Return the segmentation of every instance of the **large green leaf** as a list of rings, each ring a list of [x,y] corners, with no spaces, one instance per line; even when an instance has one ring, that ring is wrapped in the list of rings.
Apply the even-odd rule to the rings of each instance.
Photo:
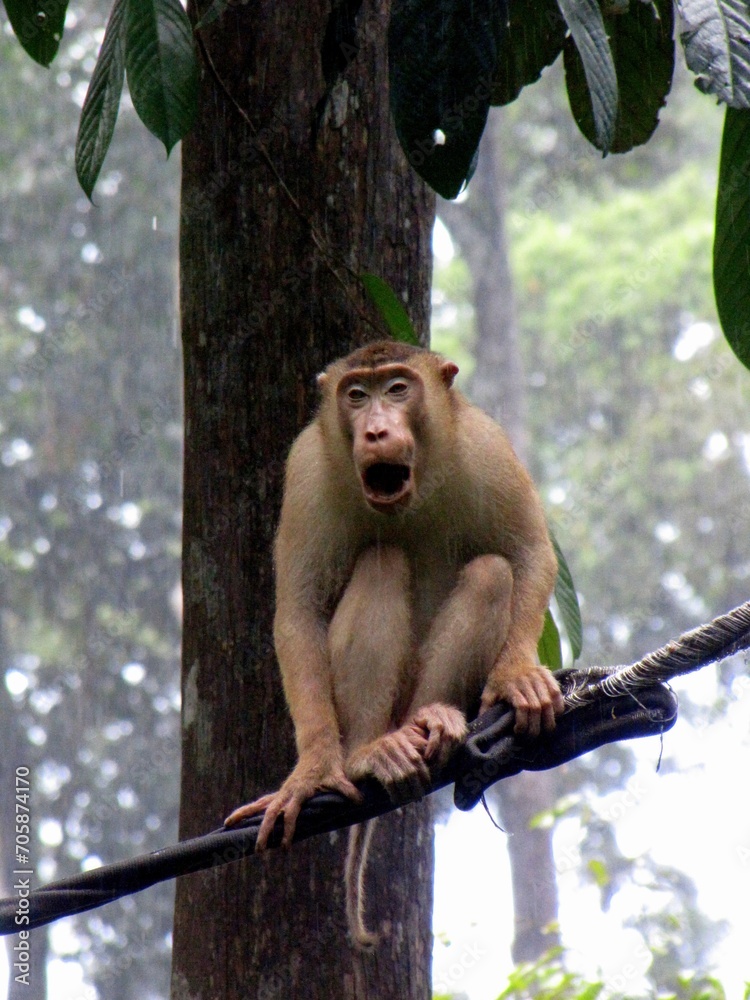
[[[719,100],[735,108],[750,108],[750,4],[745,0],[676,0],[682,24],[681,37],[688,66],[697,75],[696,84],[702,91],[716,95]]]
[[[574,661],[580,657],[582,649],[582,623],[579,603],[570,570],[564,555],[555,537],[551,536],[558,562],[558,573],[555,588],[555,597],[571,647],[572,654]]]
[[[631,0],[628,7],[620,12],[614,11],[604,19],[617,76],[619,102],[614,133],[609,152],[622,153],[648,141],[658,124],[660,110],[665,104],[671,85],[674,66],[674,45],[673,36],[674,18],[672,0],[656,0],[652,3]],[[587,87],[583,63],[574,45],[568,44],[566,51],[566,79],[574,115],[581,131],[591,143],[599,147],[592,106]]]
[[[82,110],[76,144],[75,163],[78,180],[86,194],[90,198],[112,138],[117,118],[124,80],[125,62],[124,36],[126,0],[115,0],[95,68],[93,72]]]
[[[67,0],[3,0],[12,27],[23,48],[34,60],[44,66],[49,66],[57,53],[62,38],[67,8]]]
[[[410,163],[432,188],[447,199],[455,197],[472,174],[478,145],[486,122],[499,45],[507,17],[504,0],[394,0],[389,31],[390,101],[399,140]]]
[[[750,110],[727,108],[723,136],[719,176],[713,261],[715,295],[719,317],[727,340],[741,362],[750,369]]]
[[[543,631],[537,647],[537,653],[542,664],[549,667],[553,670],[559,670],[562,666],[562,652],[559,632],[551,612],[548,608],[545,614]]]
[[[566,32],[566,25],[558,6],[556,0],[508,0],[508,20],[507,29],[501,41],[498,62],[493,81],[491,96],[491,105],[504,105],[514,101],[523,87],[536,81],[544,68],[554,62],[562,50]]]
[[[378,309],[387,325],[392,336],[395,340],[419,346],[419,340],[408,315],[401,301],[388,283],[377,275],[368,273],[364,273],[359,277],[370,297]]]
[[[198,87],[198,69],[191,27],[186,14],[179,0],[127,0],[125,54],[128,85],[136,111],[148,129],[163,142],[168,153],[192,126],[197,109]]]
[[[557,0],[571,33],[565,42],[564,51],[567,89],[572,113],[576,121],[580,123],[589,112],[593,115],[595,145],[605,153],[610,150],[614,137],[618,106],[618,86],[614,62],[598,0]],[[587,87],[582,90],[580,76],[576,70],[576,53],[580,58]]]

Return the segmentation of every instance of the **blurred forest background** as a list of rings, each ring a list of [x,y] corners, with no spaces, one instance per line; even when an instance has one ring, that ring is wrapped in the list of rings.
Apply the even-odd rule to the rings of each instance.
[[[39,882],[158,848],[177,839],[179,716],[181,367],[177,312],[178,156],[168,161],[125,101],[93,207],[77,186],[72,158],[78,117],[104,28],[104,8],[89,0],[72,5],[61,51],[50,71],[30,63],[0,14],[0,564],[0,799],[11,802],[17,765],[33,769],[34,857]],[[539,484],[580,593],[585,629],[584,664],[629,662],[671,637],[747,599],[750,570],[750,418],[747,375],[725,345],[716,321],[710,274],[713,206],[723,111],[681,78],[649,146],[606,161],[576,132],[557,66],[507,110],[493,110],[476,176],[461,204],[439,204],[432,345],[459,361],[463,388],[507,425]],[[609,993],[633,996],[711,988],[712,969],[737,996],[743,973],[726,941],[747,939],[750,921],[735,912],[733,897],[749,896],[750,818],[742,818],[750,709],[746,664],[738,657],[681,683],[681,720],[665,741],[660,776],[654,775],[660,747],[614,746],[554,773],[559,807],[539,822],[554,827],[562,941],[575,944],[583,973],[603,976]],[[168,996],[173,887],[166,885],[35,933],[34,961],[48,964],[49,997],[159,1000]],[[453,996],[489,997],[501,994],[510,971],[509,940],[498,940],[480,962],[462,961],[436,916],[436,987]],[[627,914],[619,923],[645,947],[632,972],[598,972],[597,923],[620,896]],[[714,858],[722,858],[726,915],[704,904],[699,879]],[[674,856],[649,855],[649,836],[664,825],[663,803],[674,813]],[[457,898],[453,919],[464,921],[469,942],[479,919],[468,898]],[[11,858],[13,812],[0,806],[0,848]],[[617,823],[630,818],[646,841],[630,851]],[[588,928],[574,903],[588,893],[597,900]],[[504,838],[495,832],[495,854],[482,857],[486,870],[501,862]],[[714,752],[711,800],[701,779]],[[455,862],[438,869],[436,884],[449,883]],[[650,794],[632,792],[645,766]],[[508,886],[491,907],[511,910]],[[3,895],[10,891],[9,865],[3,865]],[[23,987],[9,996],[44,997]]]

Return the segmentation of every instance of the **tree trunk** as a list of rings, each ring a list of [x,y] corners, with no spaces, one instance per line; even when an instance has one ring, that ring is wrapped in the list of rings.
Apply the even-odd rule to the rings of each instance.
[[[440,214],[447,223],[468,263],[472,279],[476,329],[474,349],[475,366],[468,389],[471,399],[501,424],[509,435],[517,452],[525,460],[527,451],[526,396],[515,295],[508,256],[505,216],[506,181],[502,158],[501,116],[494,109],[489,117],[480,146],[477,170],[471,182],[468,202],[456,204],[440,202]]]
[[[359,15],[359,52],[317,116],[325,88],[320,62],[330,3],[277,4],[233,5],[202,34],[205,49],[199,118],[183,148],[181,267],[185,386],[183,760],[180,836],[186,838],[214,829],[232,808],[278,786],[294,764],[293,738],[272,647],[273,584],[271,547],[280,504],[284,459],[291,441],[314,412],[314,376],[329,360],[385,333],[351,274],[372,271],[384,276],[402,297],[421,336],[428,329],[433,199],[401,155],[389,116],[386,65],[387,0],[376,0]],[[390,998],[430,997],[432,830],[427,807],[409,807],[379,824],[368,883],[371,926],[388,920],[390,932],[376,954],[358,960],[347,945],[341,879],[346,836],[327,837],[216,870],[179,879],[176,904],[172,993],[174,1000]],[[352,55],[350,38],[337,52]]]
[[[508,254],[505,221],[506,180],[503,167],[501,115],[492,111],[481,143],[478,167],[465,204],[440,203],[440,211],[469,265],[472,278],[476,328],[474,353],[476,364],[468,391],[473,401],[504,426],[522,460],[529,461],[526,425],[526,394],[515,296]],[[555,800],[555,779],[551,773],[524,773],[496,785],[503,827],[508,833],[508,849],[512,872],[515,930],[511,952],[515,962],[535,960],[550,946],[559,943],[557,886],[550,828],[530,829],[531,819]]]

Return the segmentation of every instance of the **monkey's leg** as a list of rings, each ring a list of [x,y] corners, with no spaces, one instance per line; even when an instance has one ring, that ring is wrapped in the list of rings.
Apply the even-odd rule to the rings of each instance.
[[[399,548],[389,547],[369,548],[359,556],[349,583],[337,607],[330,626],[328,640],[336,709],[347,759],[347,774],[382,776],[379,753],[380,740],[391,726],[395,705],[404,681],[404,673],[411,660],[410,570],[405,555]],[[370,950],[379,941],[379,935],[367,929],[364,918],[364,892],[367,854],[375,824],[373,820],[350,828],[345,875],[347,921],[352,945],[359,950]]]
[[[399,705],[409,687],[415,659],[411,634],[410,567],[404,554],[397,546],[370,547],[360,555],[349,583],[339,603],[329,628],[329,645],[336,709],[343,740],[346,774],[352,781],[371,775],[387,786],[392,787],[405,783],[417,794],[429,781],[429,773],[424,760],[425,730],[417,725],[391,732]]]
[[[505,700],[514,707],[516,714],[515,731],[538,735],[542,727],[549,730],[555,727],[555,715],[564,711],[564,703],[554,675],[533,657],[507,659],[502,654],[510,632],[514,593],[513,573],[508,561],[496,554],[474,558],[461,572],[456,586],[434,620],[421,651],[422,667],[419,684],[406,721],[424,725],[430,734],[426,757],[444,761],[455,746],[456,737],[443,717],[447,706],[459,706],[472,717],[481,705],[486,708],[497,700]]]
[[[390,727],[395,706],[411,656],[410,572],[408,562],[402,550],[393,546],[369,547],[359,556],[350,580],[339,602],[329,628],[328,640],[335,702],[345,753],[363,745],[387,732]]]
[[[466,714],[475,714],[487,678],[502,650],[509,628],[513,578],[509,563],[502,556],[484,555],[474,559],[462,569],[455,587],[435,617],[420,651],[420,676],[405,722],[422,725],[429,734],[425,757],[444,763],[466,733]]]

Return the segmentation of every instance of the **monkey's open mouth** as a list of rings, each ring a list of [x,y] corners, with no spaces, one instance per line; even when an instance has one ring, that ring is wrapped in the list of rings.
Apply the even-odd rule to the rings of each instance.
[[[391,504],[402,498],[408,492],[411,476],[411,470],[408,465],[379,462],[370,466],[363,474],[363,482],[368,500],[374,504]]]

